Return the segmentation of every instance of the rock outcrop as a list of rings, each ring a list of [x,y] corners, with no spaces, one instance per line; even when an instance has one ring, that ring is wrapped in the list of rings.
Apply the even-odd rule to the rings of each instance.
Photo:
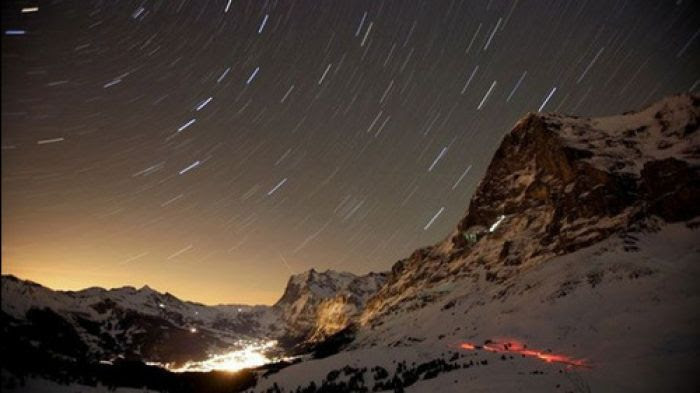
[[[286,327],[286,338],[292,341],[318,341],[347,327],[362,309],[367,299],[375,293],[385,283],[387,274],[383,273],[372,273],[362,276],[356,276],[350,273],[330,271],[320,272],[312,270],[290,277],[283,296],[273,307],[279,314]]]
[[[440,296],[440,286],[467,275],[477,280],[501,282],[554,256],[570,253],[601,241],[616,233],[645,224],[648,218],[656,216],[667,222],[687,221],[700,213],[700,141],[700,98],[686,94],[667,98],[639,112],[598,119],[570,117],[553,114],[532,113],[523,118],[503,140],[469,204],[468,211],[455,230],[442,242],[419,250],[394,265],[387,284],[370,300],[361,318],[362,324],[370,324],[382,315],[391,314],[400,308],[411,309]]]

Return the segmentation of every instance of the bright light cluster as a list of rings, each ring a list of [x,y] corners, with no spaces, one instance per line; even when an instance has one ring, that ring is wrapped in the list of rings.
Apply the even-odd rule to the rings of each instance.
[[[236,371],[247,368],[260,366],[276,360],[265,355],[266,351],[276,346],[277,342],[273,340],[260,340],[256,341],[242,340],[235,344],[236,349],[229,352],[216,354],[203,361],[199,361],[187,362],[181,365],[166,364],[150,362],[147,364],[160,366],[174,372],[185,372],[189,371],[200,372],[205,372],[214,370],[225,371]]]

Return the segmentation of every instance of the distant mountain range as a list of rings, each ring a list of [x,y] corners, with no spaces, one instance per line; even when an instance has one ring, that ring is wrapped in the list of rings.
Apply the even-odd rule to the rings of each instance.
[[[2,276],[3,350],[29,348],[58,357],[91,362],[119,358],[167,363],[204,359],[213,351],[235,347],[242,340],[278,340],[281,353],[313,352],[315,356],[279,369],[253,371],[250,392],[438,391],[443,392],[490,391],[694,391],[700,345],[700,202],[700,97],[686,94],[668,97],[639,112],[601,118],[584,118],[538,113],[528,114],[505,136],[458,226],[442,242],[420,249],[394,264],[389,272],[357,276],[349,273],[308,271],[291,277],[282,298],[273,306],[207,306],[182,300],[147,288],[91,289],[74,292],[56,291],[10,276]],[[13,368],[3,360],[3,369]]]
[[[210,353],[230,349],[242,340],[261,339],[279,340],[291,346],[310,340],[320,340],[346,327],[350,319],[358,314],[368,297],[376,292],[386,279],[386,274],[370,274],[363,276],[330,271],[318,272],[313,270],[291,276],[281,299],[272,306],[225,305],[211,306],[181,300],[168,293],[160,293],[146,286],[139,289],[129,286],[113,289],[93,288],[77,291],[56,291],[10,275],[2,275],[2,315],[12,336],[27,341],[36,347],[61,355],[85,358],[95,361],[123,358],[169,363],[204,360]],[[66,351],[51,347],[61,337],[70,337],[75,342]],[[43,330],[46,319],[55,321],[49,332]],[[27,336],[22,332],[35,330],[37,337]],[[58,325],[65,331],[55,330]]]

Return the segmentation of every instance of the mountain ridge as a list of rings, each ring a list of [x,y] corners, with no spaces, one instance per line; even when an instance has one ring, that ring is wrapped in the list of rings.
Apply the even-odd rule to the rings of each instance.
[[[639,111],[599,119],[535,113],[524,116],[503,138],[462,219],[446,237],[393,264],[385,284],[368,300],[363,311],[330,356],[292,366],[259,382],[250,392],[311,391],[362,391],[356,380],[375,390],[411,387],[412,391],[462,392],[466,386],[477,391],[549,391],[555,386],[563,391],[693,391],[695,370],[693,358],[698,352],[697,332],[700,328],[698,280],[700,201],[700,98],[683,93],[663,99]],[[573,357],[578,360],[564,367],[551,360],[538,364],[507,348],[527,348],[544,348],[545,359]],[[335,379],[338,374],[348,375],[341,381]]]
[[[32,318],[40,315],[62,321],[67,333],[84,345],[90,358],[94,361],[122,357],[174,364],[204,360],[213,353],[237,347],[239,342],[254,340],[278,340],[283,347],[291,347],[308,339],[320,340],[345,326],[327,322],[317,323],[317,308],[322,302],[351,304],[355,309],[362,305],[368,290],[357,291],[366,286],[372,290],[380,283],[382,275],[373,273],[359,277],[351,273],[330,271],[318,272],[313,270],[290,277],[286,294],[295,289],[308,295],[303,299],[294,298],[287,304],[284,296],[273,306],[233,304],[208,305],[180,299],[168,292],[159,292],[146,285],[139,288],[128,286],[107,289],[93,286],[80,290],[54,290],[30,280],[25,280],[12,275],[2,275],[2,314],[12,329],[34,325]],[[286,309],[293,306],[301,307],[296,313]],[[169,351],[169,347],[186,349]],[[300,280],[310,275],[314,279]],[[34,341],[41,343],[46,337]]]
[[[537,113],[527,114],[505,135],[457,226],[442,240],[414,251],[411,255],[394,263],[389,271],[362,275],[313,269],[290,277],[282,297],[272,306],[253,307],[242,313],[234,306],[197,307],[159,293],[138,297],[149,312],[168,322],[180,338],[195,321],[199,334],[212,336],[194,352],[202,356],[206,346],[227,345],[242,337],[280,339],[288,348],[301,344],[325,358],[291,366],[260,381],[259,391],[275,392],[274,386],[302,387],[332,382],[332,373],[349,372],[347,364],[373,364],[386,368],[401,359],[433,358],[428,365],[409,372],[398,364],[393,381],[405,387],[417,382],[416,375],[435,378],[440,372],[473,367],[460,361],[480,354],[462,355],[460,349],[477,347],[471,343],[516,336],[553,348],[581,353],[586,362],[613,362],[616,356],[641,360],[641,370],[628,365],[622,372],[655,374],[652,386],[662,387],[664,374],[687,375],[687,352],[678,352],[667,365],[659,348],[679,342],[697,345],[690,332],[700,327],[700,316],[691,312],[700,302],[694,281],[700,274],[693,261],[700,257],[697,245],[700,209],[695,201],[700,200],[700,100],[696,95],[682,94],[663,99],[639,111],[599,119]],[[89,313],[97,317],[132,303],[119,296]],[[620,376],[596,367],[593,382],[604,388]],[[527,375],[528,360],[500,358],[521,368],[519,375]],[[542,379],[576,386],[550,368],[551,375]],[[674,323],[659,327],[649,315],[660,315]],[[184,354],[163,354],[161,346],[148,352],[164,359]],[[651,338],[658,339],[659,347],[642,345]],[[632,329],[641,331],[638,337],[627,338]],[[3,296],[3,317],[10,314]],[[133,294],[139,291],[132,287],[119,293]],[[3,278],[3,295],[11,281]],[[606,352],[606,345],[615,348],[614,354]],[[463,370],[465,382],[473,378]],[[608,337],[618,341],[604,344]]]
[[[630,225],[652,215],[659,215],[668,222],[687,220],[700,214],[700,209],[692,201],[700,199],[700,175],[698,171],[700,135],[697,131],[700,115],[699,98],[686,93],[663,99],[641,111],[598,119],[584,118],[569,118],[559,115],[530,113],[520,120],[503,139],[470,202],[467,212],[450,235],[436,244],[418,249],[409,257],[393,265],[390,279],[377,295],[368,301],[368,310],[361,317],[361,324],[369,324],[375,309],[389,307],[408,295],[409,286],[432,285],[455,275],[466,275],[483,266],[488,272],[484,274],[487,280],[502,281],[523,269],[558,255],[569,253],[599,242]],[[626,158],[635,147],[634,137],[640,140],[637,144],[655,142],[660,156],[646,160],[637,171],[630,171]],[[606,125],[608,129],[598,129],[596,136],[587,142],[584,136],[594,132],[596,123]],[[678,159],[668,152],[684,152]],[[606,160],[588,162],[601,155]],[[626,154],[613,155],[622,148]],[[678,184],[689,186],[680,190]],[[643,157],[633,157],[638,163]]]

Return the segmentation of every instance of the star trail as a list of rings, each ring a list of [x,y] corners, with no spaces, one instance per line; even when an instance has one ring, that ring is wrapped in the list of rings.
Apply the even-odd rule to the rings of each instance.
[[[2,52],[2,270],[58,288],[81,288],[89,286],[147,285],[201,302],[271,302],[278,298],[290,272],[331,269],[362,273],[389,269],[395,261],[447,235],[465,213],[470,198],[504,134],[526,113],[538,111],[597,116],[638,109],[665,95],[698,90],[700,74],[700,6],[689,0],[648,2],[619,0],[559,1],[520,0],[488,1],[136,1],[3,2]]]

